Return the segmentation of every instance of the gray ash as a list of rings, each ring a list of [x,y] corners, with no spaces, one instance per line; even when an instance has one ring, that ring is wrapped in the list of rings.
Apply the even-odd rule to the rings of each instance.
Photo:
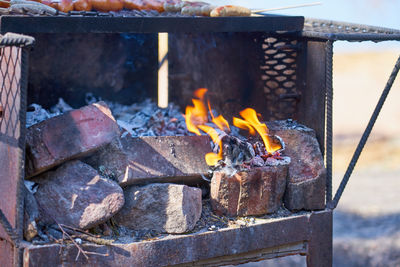
[[[135,103],[131,105],[123,105],[109,101],[105,101],[111,110],[118,124],[123,131],[123,134],[129,134],[133,137],[146,136],[168,136],[191,135],[195,135],[187,131],[185,120],[178,106],[170,103],[167,108],[159,108],[156,103],[152,102],[149,98],[144,101],[139,103]],[[58,103],[48,111],[37,104],[33,104],[28,107],[26,128],[45,120],[60,115],[72,109],[61,97]],[[90,105],[103,99],[96,97],[89,93],[86,95],[85,102]]]
[[[219,134],[222,144],[223,156],[223,160],[220,160],[217,165],[212,167],[213,171],[222,171],[232,176],[239,171],[246,171],[254,167],[273,166],[290,163],[290,158],[280,156],[285,147],[283,140],[279,136],[274,136],[270,139],[275,143],[279,143],[282,147],[281,149],[271,154],[267,152],[266,148],[262,142],[256,139],[246,140],[223,132]],[[218,154],[218,146],[214,147],[214,152]]]

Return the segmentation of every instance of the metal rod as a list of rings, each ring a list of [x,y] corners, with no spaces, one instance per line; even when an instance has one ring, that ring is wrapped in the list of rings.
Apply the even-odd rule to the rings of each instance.
[[[328,208],[334,209],[337,205],[344,190],[346,186],[357,162],[360,155],[366,143],[379,114],[390,90],[396,78],[400,68],[400,56],[399,56],[392,72],[384,89],[376,107],[366,128],[355,151],[348,167],[334,198],[329,204],[328,202]]]
[[[309,3],[297,5],[288,6],[282,7],[272,8],[264,9],[254,10],[250,11],[254,14],[255,13],[261,13],[265,12],[281,10],[297,8],[304,7],[306,7],[319,5],[323,4],[320,2],[312,2],[314,3]]]
[[[333,41],[328,40],[326,46],[326,60],[325,79],[326,101],[326,126],[325,124],[326,131],[325,148],[326,146],[325,157],[325,163],[327,171],[326,184],[326,203],[329,203],[332,199],[332,163],[333,137],[333,96],[332,75],[333,59],[332,61],[333,53]]]
[[[17,247],[19,246],[19,237],[18,235],[12,227],[8,220],[1,209],[0,210],[0,223],[3,227],[5,231],[8,235],[13,243],[14,246]]]

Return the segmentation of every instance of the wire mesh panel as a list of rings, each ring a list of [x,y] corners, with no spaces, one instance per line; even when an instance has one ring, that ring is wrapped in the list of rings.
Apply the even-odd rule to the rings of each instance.
[[[20,123],[19,119],[20,103],[20,90],[21,64],[21,52],[22,48],[16,47],[5,47],[0,49],[0,60],[1,64],[0,71],[0,80],[2,81],[0,89],[0,132],[3,138],[9,142],[17,141],[20,136]]]
[[[299,96],[296,86],[297,74],[296,76],[297,62],[297,57],[298,41],[292,39],[280,37],[266,37],[262,43],[262,49],[264,54],[264,58],[261,66],[260,67],[263,72],[262,79],[264,83],[264,90],[266,101],[266,107],[269,113],[269,119],[274,120],[292,118],[292,117],[296,110],[297,101]]]

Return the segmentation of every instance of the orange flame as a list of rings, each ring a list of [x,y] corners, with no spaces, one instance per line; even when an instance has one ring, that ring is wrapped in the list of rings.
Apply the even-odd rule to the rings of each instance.
[[[230,128],[229,124],[225,118],[221,115],[215,118],[210,105],[210,103],[208,100],[208,108],[210,112],[211,118],[212,116],[212,121],[219,129],[223,131],[227,131],[230,132]]]
[[[207,93],[207,88],[201,88],[196,90],[194,94],[197,99],[192,99],[193,106],[187,106],[185,117],[187,129],[191,132],[201,136],[200,129],[210,136],[214,143],[218,144],[219,148],[218,154],[214,153],[210,153],[206,154],[205,159],[208,165],[213,166],[217,164],[219,160],[223,160],[222,142],[216,129],[209,126],[205,125],[208,121],[208,112],[210,110],[211,120],[220,130],[230,132],[230,126],[226,119],[221,115],[214,117],[209,101],[207,101],[208,109],[204,103],[205,94]],[[259,114],[258,115],[254,109],[248,108],[240,112],[240,114],[245,120],[233,117],[233,123],[237,128],[248,130],[250,134],[254,135],[256,131],[260,134],[268,153],[272,153],[280,149],[281,146],[270,141],[268,134],[268,129],[266,125],[261,123],[258,118]]]
[[[188,131],[189,131],[196,134],[197,135],[201,135],[200,130],[199,132],[198,125],[200,125],[205,124],[208,120],[208,115],[207,109],[203,101],[204,100],[204,96],[207,91],[207,89],[203,88],[199,88],[201,89],[196,90],[194,94],[199,99],[192,99],[193,105],[194,106],[187,106],[186,109],[185,119]]]
[[[266,149],[268,153],[273,153],[278,150],[281,149],[281,146],[270,141],[268,134],[269,131],[266,125],[262,123],[258,120],[258,118],[257,114],[255,110],[250,108],[248,108],[240,112],[240,115],[244,118],[245,122],[245,123],[237,120],[241,120],[239,119],[234,120],[241,126],[246,125],[245,127],[249,128],[248,124],[258,132],[262,139],[264,143]],[[240,129],[242,127],[236,126]]]
[[[239,128],[244,130],[248,130],[251,135],[255,135],[255,131],[253,127],[246,121],[239,118],[233,117],[233,125]]]
[[[222,143],[216,130],[210,126],[202,125],[197,126],[203,131],[207,133],[210,136],[214,143],[218,144],[219,148],[219,152],[218,154],[211,152],[206,154],[205,158],[206,162],[209,166],[213,166],[217,164],[219,160],[221,160],[223,159],[222,152]]]

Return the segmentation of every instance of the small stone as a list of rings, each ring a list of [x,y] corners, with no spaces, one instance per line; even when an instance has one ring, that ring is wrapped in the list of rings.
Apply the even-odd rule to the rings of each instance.
[[[217,215],[237,216],[260,215],[274,212],[282,205],[282,199],[285,189],[288,169],[287,165],[256,167],[252,168],[248,171],[241,171],[231,176],[221,171],[214,172],[211,183],[211,204],[214,211]]]
[[[24,197],[24,228],[23,232],[25,240],[29,242],[31,242],[33,238],[37,236],[38,235],[38,231],[37,222],[38,221],[40,216],[39,209],[38,205],[35,198],[31,192],[25,187],[23,187]]]
[[[201,189],[177,184],[160,184],[156,183],[140,187],[136,186],[127,187],[124,192],[126,201],[124,206],[118,214],[114,218],[119,225],[136,230],[153,230],[159,232],[176,234],[191,231],[200,217],[202,208]]]
[[[43,213],[42,218],[44,222],[51,223],[55,220],[59,223],[67,225],[75,228],[88,229],[105,222],[121,209],[124,203],[124,197],[123,192],[117,183],[102,177],[90,166],[82,162],[76,160],[65,163],[54,171],[47,172],[35,178],[35,180],[39,185],[37,192],[34,195]]]
[[[79,109],[70,111],[63,114],[46,120],[32,126],[27,129],[26,142],[27,147],[26,154],[26,179],[39,174],[71,159],[80,157],[88,154],[111,142],[114,139],[119,137],[120,133],[119,128],[108,107],[104,102],[99,102]]]
[[[303,125],[294,122],[282,121],[274,121],[267,124],[271,134],[280,136],[286,144],[286,147],[282,154],[291,157],[291,163],[289,166],[289,177],[284,198],[285,207],[292,211],[305,210],[317,210],[324,209],[325,205],[326,170],[324,166],[323,158],[318,141],[316,137],[315,131]]]

